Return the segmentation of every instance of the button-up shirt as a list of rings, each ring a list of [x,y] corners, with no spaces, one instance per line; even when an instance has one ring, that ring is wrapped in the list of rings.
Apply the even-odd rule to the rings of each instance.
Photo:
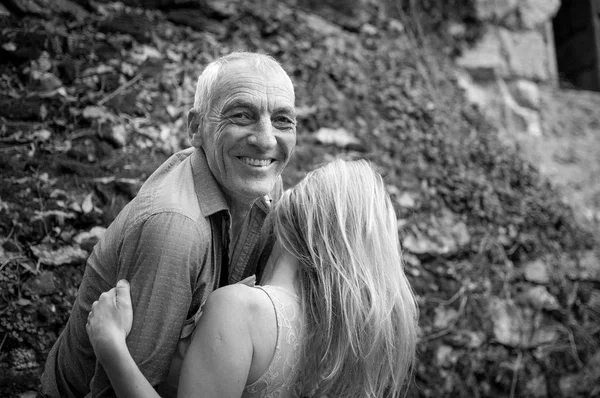
[[[177,152],[158,168],[146,181],[138,194],[121,212],[95,247],[88,261],[77,299],[67,325],[49,354],[42,380],[43,392],[48,395],[64,397],[89,395],[96,397],[114,395],[107,376],[96,360],[85,329],[86,320],[92,304],[102,292],[114,287],[119,279],[130,280],[134,317],[133,326],[127,342],[131,354],[143,373],[153,386],[166,379],[171,358],[185,324],[191,323],[208,294],[218,287],[222,266],[228,267],[228,282],[233,283],[262,270],[264,240],[259,241],[261,228],[272,201],[280,198],[282,187],[280,179],[270,196],[258,199],[246,217],[240,230],[231,243],[231,255],[227,256],[226,240],[230,221],[229,209],[221,190],[210,171],[203,151],[192,148]],[[222,259],[230,257],[229,264],[222,265]]]

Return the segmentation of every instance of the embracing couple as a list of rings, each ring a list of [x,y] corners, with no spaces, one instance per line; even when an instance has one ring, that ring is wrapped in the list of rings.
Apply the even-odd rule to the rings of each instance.
[[[109,396],[128,397],[176,396],[183,397],[395,397],[405,391],[415,357],[417,314],[415,299],[404,272],[399,243],[396,217],[381,176],[364,160],[350,162],[338,160],[313,171],[292,189],[283,192],[280,175],[296,146],[295,94],[291,79],[272,57],[254,53],[233,53],[209,64],[198,79],[194,105],[187,118],[192,148],[174,154],[150,176],[135,199],[125,207],[96,246],[89,259],[69,321],[48,356],[42,380],[42,396],[55,397]]]

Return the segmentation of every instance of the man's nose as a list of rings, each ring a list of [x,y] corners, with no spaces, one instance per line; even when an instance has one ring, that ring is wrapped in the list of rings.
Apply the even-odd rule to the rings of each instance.
[[[277,143],[276,138],[274,134],[274,128],[271,122],[270,117],[261,117],[260,121],[256,125],[253,134],[248,138],[248,142],[252,145],[256,146],[263,150],[268,149],[274,148]]]

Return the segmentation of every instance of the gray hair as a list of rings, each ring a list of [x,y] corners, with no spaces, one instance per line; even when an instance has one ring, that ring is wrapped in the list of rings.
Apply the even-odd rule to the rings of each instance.
[[[208,64],[198,79],[197,82],[194,103],[194,108],[200,115],[206,115],[210,109],[213,99],[215,91],[215,86],[221,73],[223,66],[236,61],[242,61],[262,72],[283,73],[289,80],[289,77],[282,67],[279,62],[269,55],[250,52],[234,52],[217,59]],[[290,83],[293,91],[293,85],[290,78]]]

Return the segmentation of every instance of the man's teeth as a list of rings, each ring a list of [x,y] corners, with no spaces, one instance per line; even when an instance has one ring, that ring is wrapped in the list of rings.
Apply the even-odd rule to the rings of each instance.
[[[246,157],[240,157],[240,161],[241,160],[245,163],[252,166],[267,166],[271,164],[272,163],[272,159],[257,159]]]

